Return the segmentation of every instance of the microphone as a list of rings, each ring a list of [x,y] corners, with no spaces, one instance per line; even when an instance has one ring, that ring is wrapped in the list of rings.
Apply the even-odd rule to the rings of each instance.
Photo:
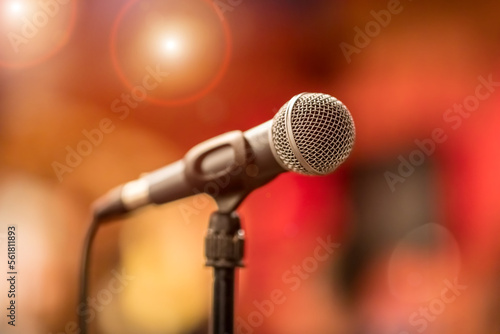
[[[348,158],[355,141],[355,127],[351,114],[344,104],[330,95],[318,93],[303,93],[295,96],[281,107],[272,120],[244,132],[234,131],[223,134],[196,145],[180,160],[113,189],[94,203],[93,208],[95,217],[101,219],[121,215],[150,204],[162,204],[200,193],[206,193],[217,199],[237,193],[247,194],[252,190],[265,184],[282,172],[291,171],[307,175],[325,175],[332,172]],[[245,197],[241,195],[240,202]]]

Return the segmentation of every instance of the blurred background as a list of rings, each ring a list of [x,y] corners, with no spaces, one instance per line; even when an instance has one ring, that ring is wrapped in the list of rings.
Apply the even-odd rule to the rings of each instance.
[[[76,333],[79,257],[92,201],[112,187],[179,159],[193,145],[226,131],[250,128],[270,119],[286,101],[299,92],[322,92],[335,96],[349,107],[357,128],[357,141],[351,157],[332,175],[319,178],[285,174],[248,196],[239,211],[247,235],[245,269],[239,269],[236,326],[238,334],[361,333],[407,334],[420,333],[498,333],[500,297],[500,176],[500,112],[500,4],[496,1],[393,0],[389,1],[221,0],[85,0],[1,0],[0,7],[0,243],[2,272],[7,273],[7,226],[16,225],[18,233],[17,327],[9,326],[2,312],[1,333]],[[207,333],[211,293],[211,269],[204,267],[203,240],[210,213],[217,208],[209,196],[199,195],[162,206],[143,209],[131,217],[104,225],[99,231],[94,248],[88,319],[95,334]],[[0,278],[1,308],[6,315],[8,282]]]

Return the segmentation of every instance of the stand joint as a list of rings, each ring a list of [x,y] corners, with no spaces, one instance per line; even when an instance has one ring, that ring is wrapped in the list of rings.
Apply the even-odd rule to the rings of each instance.
[[[210,222],[207,234],[205,238],[205,246],[206,266],[221,268],[228,268],[243,267],[244,245],[244,239],[245,235],[241,227],[240,219],[236,212],[224,213],[219,211],[213,213],[210,218]]]

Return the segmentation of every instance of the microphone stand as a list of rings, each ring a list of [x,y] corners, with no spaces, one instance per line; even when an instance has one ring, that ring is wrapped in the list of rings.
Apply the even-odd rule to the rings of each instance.
[[[220,194],[214,198],[218,206],[218,211],[211,214],[208,229],[205,238],[205,246],[206,266],[213,267],[213,297],[212,314],[210,324],[210,334],[234,334],[234,307],[235,285],[235,269],[238,267],[243,267],[244,246],[245,234],[241,227],[241,222],[239,217],[235,210],[252,189],[253,187],[247,184],[245,186],[227,193]]]
[[[212,334],[233,334],[234,326],[234,305],[235,271],[235,267],[244,267],[242,262],[244,247],[244,233],[241,227],[239,216],[233,211],[228,213],[217,211],[211,215],[208,231],[205,240],[205,255],[207,259],[206,266],[213,267],[214,272],[212,317],[210,326]]]
[[[206,266],[213,267],[214,272],[212,317],[210,327],[210,334],[234,334],[234,311],[235,267],[243,267],[244,241],[245,234],[241,227],[240,219],[236,212],[237,208],[251,191],[268,182],[276,176],[274,172],[263,173],[269,169],[264,167],[258,177],[252,177],[247,168],[251,167],[256,168],[255,162],[256,156],[254,150],[262,149],[262,145],[251,148],[242,131],[233,131],[217,138],[217,140],[194,148],[186,154],[186,178],[198,190],[208,183],[216,185],[226,184],[226,187],[220,186],[212,196],[217,204],[218,210],[211,215],[205,241]],[[201,166],[204,164],[207,152],[227,147],[232,148],[235,162],[218,174],[213,175],[203,170]],[[224,180],[229,174],[231,182]]]

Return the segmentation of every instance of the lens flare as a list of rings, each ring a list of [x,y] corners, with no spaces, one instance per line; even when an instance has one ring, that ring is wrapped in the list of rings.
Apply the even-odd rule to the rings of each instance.
[[[182,51],[182,46],[178,38],[170,36],[168,36],[161,41],[161,50],[163,54],[171,56],[175,56],[179,55]]]
[[[5,0],[0,2],[0,36],[0,67],[14,69],[29,67],[43,62],[59,52],[69,39],[75,25],[78,7],[77,1],[59,0]]]
[[[21,15],[24,11],[25,7],[20,1],[13,1],[8,4],[8,12],[13,16],[17,16]]]

